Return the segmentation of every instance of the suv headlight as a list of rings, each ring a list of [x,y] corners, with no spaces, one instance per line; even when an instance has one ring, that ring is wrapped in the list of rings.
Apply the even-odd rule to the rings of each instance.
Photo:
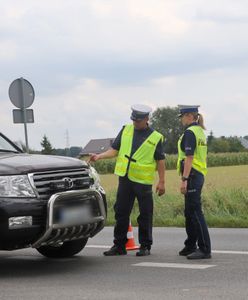
[[[97,172],[94,167],[90,166],[89,172],[89,176],[94,180],[93,186],[98,189],[99,187],[100,189],[100,178]]]
[[[31,186],[27,175],[16,175],[12,176],[0,176],[0,197],[34,197],[36,196],[32,187]]]

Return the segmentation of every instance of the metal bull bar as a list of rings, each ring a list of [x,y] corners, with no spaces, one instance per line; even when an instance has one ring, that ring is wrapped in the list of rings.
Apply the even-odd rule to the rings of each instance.
[[[39,248],[40,246],[57,244],[63,242],[82,238],[91,237],[101,230],[104,224],[106,217],[104,205],[101,194],[97,191],[92,189],[82,190],[68,191],[55,194],[51,196],[48,202],[47,207],[47,218],[46,229],[42,236],[36,241],[32,245],[33,248]],[[71,200],[77,198],[78,204],[83,204],[83,202],[89,200],[93,196],[98,203],[99,209],[99,216],[93,216],[88,220],[83,220],[76,224],[70,223],[59,223],[55,221],[54,215],[54,211],[57,205],[65,202],[69,204]]]

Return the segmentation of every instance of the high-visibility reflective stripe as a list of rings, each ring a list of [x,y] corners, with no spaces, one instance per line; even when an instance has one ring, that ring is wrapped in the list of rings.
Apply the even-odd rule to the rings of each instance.
[[[131,163],[132,167],[132,169],[139,171],[141,170],[142,171],[154,171],[154,167],[152,166],[144,166],[138,165],[134,163]]]
[[[115,174],[122,176],[126,175],[128,164],[129,166],[128,173],[128,178],[133,181],[145,184],[152,184],[155,177],[156,163],[154,159],[154,153],[158,142],[162,139],[162,135],[156,131],[153,131],[150,136],[146,139],[133,155],[132,158],[135,162],[131,160],[129,165],[129,159],[126,156],[130,157],[131,150],[134,130],[134,126],[130,124],[131,125],[126,125],[122,133],[121,144],[116,163]]]
[[[131,175],[133,179],[132,181],[134,181],[135,178],[135,182],[141,183],[144,184],[148,184],[148,185],[153,183],[155,177],[144,176],[143,174],[143,177],[141,173],[140,175],[138,174],[133,174]]]

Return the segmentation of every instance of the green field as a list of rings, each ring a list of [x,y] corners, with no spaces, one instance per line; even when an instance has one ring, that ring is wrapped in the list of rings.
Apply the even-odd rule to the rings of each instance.
[[[202,195],[203,208],[209,227],[248,227],[248,165],[240,166],[214,167],[209,168]],[[160,197],[154,196],[155,209],[154,212],[154,226],[184,226],[183,205],[183,197],[179,192],[180,179],[175,170],[170,170],[166,172],[166,195]],[[114,225],[113,206],[115,199],[118,182],[118,177],[109,173],[108,175],[101,175],[101,182],[106,191],[108,200],[108,225]],[[133,210],[132,217],[132,224],[136,225],[136,219],[138,215],[138,208],[136,203]]]

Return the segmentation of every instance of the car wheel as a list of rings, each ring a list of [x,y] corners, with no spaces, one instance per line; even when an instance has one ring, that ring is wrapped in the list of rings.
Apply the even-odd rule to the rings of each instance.
[[[70,241],[64,242],[60,244],[54,245],[42,246],[38,248],[36,248],[39,253],[47,257],[52,258],[63,258],[70,257],[80,252],[85,246],[88,240],[88,238],[84,238],[86,239],[81,239]]]

